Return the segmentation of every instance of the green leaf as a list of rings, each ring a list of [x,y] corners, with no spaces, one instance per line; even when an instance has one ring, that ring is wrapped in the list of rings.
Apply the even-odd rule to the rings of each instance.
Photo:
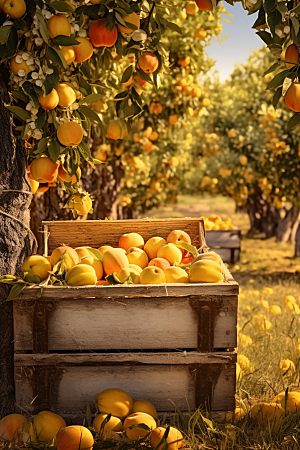
[[[26,103],[26,105],[29,101],[29,98],[28,97],[24,92],[18,91],[12,91],[11,93],[13,97],[22,101]],[[25,82],[23,85],[24,86]]]
[[[12,26],[1,26],[0,29],[0,45],[2,45],[6,43],[8,39]]]
[[[180,27],[175,23],[171,22],[167,20],[165,20],[165,24],[167,27],[168,28],[180,34],[182,34],[182,31]]]
[[[178,248],[186,250],[194,256],[197,256],[198,253],[196,247],[183,241],[179,241],[175,244]]]
[[[85,142],[82,141],[79,145],[78,148],[80,154],[84,160],[91,162],[93,162],[93,160],[90,149]]]
[[[69,46],[78,45],[81,43],[72,37],[63,35],[59,35],[57,36],[50,41],[53,43],[62,46]]]
[[[274,108],[276,109],[279,102],[282,96],[282,87],[281,87],[277,89],[273,97],[272,102]]]
[[[31,99],[33,102],[36,109],[40,109],[40,105],[37,94],[36,93],[33,84],[28,81],[25,81],[22,86],[22,87],[26,94],[28,94]]]
[[[279,11],[276,10],[268,13],[267,14],[267,23],[272,34],[275,38],[275,33],[276,25],[281,22],[282,19],[281,14]]]
[[[35,13],[38,19],[38,28],[42,37],[47,45],[48,44],[49,44],[50,35],[49,34],[46,23],[42,14],[41,11],[37,10],[36,11]]]
[[[31,116],[29,112],[20,107],[16,106],[7,106],[7,110],[8,109],[17,117],[21,120],[24,121],[29,120]]]
[[[299,31],[299,20],[294,17],[292,17],[290,18],[295,32],[296,37],[297,36]]]
[[[96,249],[92,248],[86,247],[87,250],[90,255],[91,256],[95,259],[100,260],[98,261],[102,261],[102,255],[100,251]]]
[[[45,138],[43,138],[38,142],[37,149],[39,154],[41,154],[45,153],[47,149],[48,139],[46,136]]]
[[[150,83],[151,84],[153,84],[153,82],[150,76],[151,75],[149,75],[140,69],[137,68],[136,71],[138,75],[139,75],[141,79]]]
[[[287,126],[287,131],[289,131],[293,128],[300,123],[300,113],[295,113],[290,119]]]
[[[83,90],[86,95],[88,95],[92,94],[92,89],[90,85],[82,76],[78,76],[78,81],[81,92]]]
[[[83,5],[77,8],[75,11],[77,14],[81,14],[82,13],[86,15],[92,19],[96,20],[100,18],[101,12],[102,10],[104,13],[103,8],[104,5],[95,4],[97,5],[93,5],[87,6],[89,5]]]
[[[49,144],[48,147],[48,152],[50,157],[53,162],[56,162],[60,154],[60,145],[57,139],[51,139]]]
[[[39,129],[43,128],[44,125],[46,120],[46,111],[42,108],[40,107],[37,114],[37,118],[35,122],[36,128]]]
[[[86,97],[79,101],[79,105],[86,104],[90,104],[103,99],[103,94],[91,94],[87,96]]]
[[[282,88],[282,96],[285,96],[287,91],[291,85],[292,83],[292,79],[290,77],[286,77],[284,80]]]
[[[63,1],[55,0],[50,3],[50,5],[55,11],[60,12],[74,12],[74,8],[65,1]]]
[[[17,283],[19,284],[15,284],[11,289],[9,295],[6,300],[7,301],[13,300],[14,299],[19,296],[19,295],[22,291],[27,285],[26,283]]]
[[[285,70],[276,75],[268,84],[266,88],[266,90],[272,89],[281,85],[282,85],[284,80],[289,73],[291,71],[288,69],[286,70]]]
[[[271,73],[281,66],[281,64],[280,63],[276,63],[274,64],[265,71],[263,75],[264,76],[270,73]]]
[[[121,81],[121,83],[125,83],[129,80],[133,73],[134,68],[133,65],[129,65],[126,69],[122,76]]]
[[[258,0],[254,5],[252,5],[248,12],[248,15],[251,15],[258,11],[261,8],[262,4],[262,0]]]
[[[53,73],[46,76],[45,79],[45,94],[47,95],[51,93],[54,88],[55,90],[59,81],[59,72],[57,68],[58,67],[52,66],[54,67],[50,67],[53,69]]]
[[[65,58],[63,54],[58,50],[54,48],[49,46],[47,51],[50,59],[55,64],[59,64],[62,68],[67,69],[68,66]]]
[[[115,15],[113,13],[109,13],[106,18],[107,22],[108,20],[109,30],[112,31],[114,29],[115,25]],[[105,26],[104,22],[103,21],[103,26]]]
[[[41,281],[40,277],[36,275],[30,273],[26,273],[25,277],[24,275],[24,280],[29,283],[39,284]]]
[[[271,45],[274,41],[273,38],[270,33],[269,33],[265,31],[259,31],[255,33],[263,40],[263,41],[267,46]]]
[[[82,104],[79,108],[79,111],[85,116],[93,122],[100,123],[98,124],[102,125],[102,123],[97,113],[93,110],[87,106],[83,105]]]
[[[15,276],[9,275],[4,275],[0,277],[0,282],[4,283],[5,284],[13,284],[20,278]]]
[[[122,284],[122,282],[118,279],[117,274],[117,272],[115,272],[107,276],[106,277],[105,279],[110,283],[108,284]]]
[[[16,28],[12,26],[11,28],[10,26],[10,31],[6,41],[0,48],[0,58],[3,59],[9,58],[15,55],[18,46],[19,40],[18,34]]]
[[[18,29],[16,30],[20,30],[24,32],[25,32],[29,29],[28,28],[25,21],[22,19],[18,19],[14,20],[14,26]]]

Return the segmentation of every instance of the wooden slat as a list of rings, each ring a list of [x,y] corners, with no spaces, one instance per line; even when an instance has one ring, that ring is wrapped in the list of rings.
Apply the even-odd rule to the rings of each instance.
[[[50,233],[48,243],[48,247],[49,255],[57,247],[63,244],[68,245],[72,247],[87,246],[98,248],[102,245],[107,244],[116,247],[122,234],[130,232],[136,232],[141,234],[145,241],[154,236],[160,236],[166,239],[170,232],[176,229],[181,229],[188,233],[192,240],[193,245],[200,246],[202,241],[199,237],[199,224],[200,218],[156,219],[147,218],[138,220],[122,220],[62,221],[51,221],[43,222],[43,226],[47,226],[47,232]]]

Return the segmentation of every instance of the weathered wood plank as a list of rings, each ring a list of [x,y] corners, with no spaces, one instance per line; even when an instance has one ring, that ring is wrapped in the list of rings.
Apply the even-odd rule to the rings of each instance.
[[[206,241],[208,246],[214,251],[220,255],[223,261],[229,263],[234,263],[240,260],[241,238],[241,230],[206,230]]]

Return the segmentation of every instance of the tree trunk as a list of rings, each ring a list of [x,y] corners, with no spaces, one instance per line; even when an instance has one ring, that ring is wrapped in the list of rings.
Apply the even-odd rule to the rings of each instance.
[[[298,218],[299,214],[299,207],[297,206],[292,206],[286,213],[284,218],[280,218],[279,221],[278,227],[276,233],[276,242],[287,242],[290,240],[292,233],[294,225],[296,222]]]
[[[248,233],[250,235],[254,235],[260,233],[264,233],[266,239],[270,238],[276,235],[276,231],[280,220],[280,216],[279,211],[272,203],[268,201],[266,197],[265,197],[258,188],[254,194],[249,195],[246,206],[247,212],[249,216],[250,222],[250,229]]]
[[[296,234],[295,239],[295,249],[294,256],[295,258],[300,256],[300,223],[299,223]]]
[[[33,238],[28,228],[30,219],[29,208],[31,197],[31,189],[26,174],[27,161],[25,148],[20,141],[15,139],[13,132],[13,123],[9,112],[4,106],[10,102],[6,86],[7,74],[3,67],[0,67],[0,121],[1,125],[0,158],[1,176],[0,189],[0,275],[9,274],[13,275],[18,274],[23,260],[31,254]],[[0,284],[0,298],[1,302],[0,327],[1,332],[0,337],[0,417],[13,412],[15,403],[14,392],[13,331],[13,321],[12,302],[4,302],[9,292],[9,285]]]

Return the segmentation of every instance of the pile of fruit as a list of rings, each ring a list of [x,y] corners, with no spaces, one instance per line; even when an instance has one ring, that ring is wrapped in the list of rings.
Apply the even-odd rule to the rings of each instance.
[[[191,243],[191,238],[187,233],[181,230],[173,230],[166,239],[159,237],[153,237],[145,242],[142,236],[137,233],[131,233],[123,234],[119,240],[119,248],[114,248],[109,245],[103,245],[97,249],[89,247],[79,247],[74,249],[68,246],[62,246],[55,249],[50,256],[32,255],[24,260],[21,269],[21,277],[16,277],[9,275],[5,275],[0,278],[0,282],[11,284],[37,284],[42,287],[49,285],[64,285],[75,286],[121,284],[150,284],[173,283],[217,283],[223,281],[222,260],[216,252],[199,253]]]
[[[231,219],[229,217],[225,222],[220,216],[213,214],[209,217],[201,216],[204,221],[205,229],[208,230],[228,230],[237,229],[237,227],[233,226],[231,222]]]
[[[34,416],[31,422],[22,414],[13,414],[3,417],[0,421],[0,438],[6,441],[27,441],[49,443],[53,442],[57,450],[92,450],[94,443],[94,437],[126,438],[131,441],[143,442],[149,441],[151,447],[160,450],[168,443],[169,450],[177,450],[183,446],[183,437],[180,431],[173,427],[162,427],[157,424],[157,413],[155,407],[147,401],[141,400],[133,400],[124,390],[113,388],[100,392],[96,398],[97,414],[90,429],[77,425],[66,426],[65,420],[60,416],[49,411],[43,411]]]

